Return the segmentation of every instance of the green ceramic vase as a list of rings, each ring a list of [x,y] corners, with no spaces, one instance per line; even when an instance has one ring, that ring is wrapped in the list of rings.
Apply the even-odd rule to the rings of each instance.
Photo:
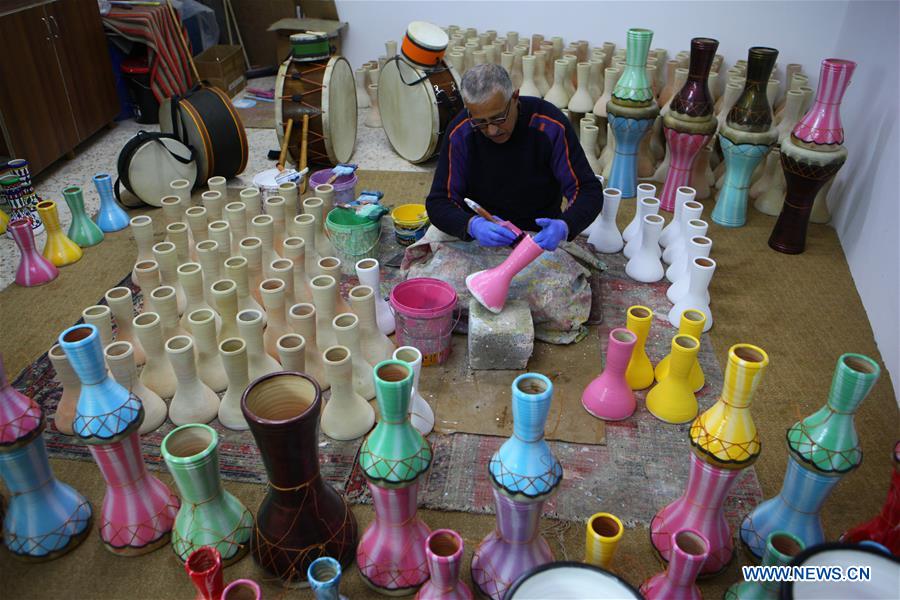
[[[96,223],[90,219],[85,210],[82,189],[77,186],[71,186],[64,189],[63,195],[71,213],[72,220],[66,236],[82,248],[99,244],[104,238],[104,233]]]
[[[431,447],[421,434],[410,424],[409,409],[413,380],[413,371],[407,363],[396,360],[386,360],[376,365],[373,372],[380,419],[376,426],[363,443],[359,455],[360,466],[368,479],[382,486],[403,486],[411,484],[429,468],[432,457]]]
[[[761,562],[762,566],[785,566],[805,549],[805,544],[796,536],[786,531],[774,531],[767,538],[763,557]],[[781,585],[778,581],[757,582],[753,581],[745,581],[733,585],[727,590],[724,596],[725,600],[775,600],[780,597],[779,593]]]
[[[649,106],[654,99],[653,93],[646,72],[646,66],[648,54],[654,33],[649,29],[631,28],[627,33],[626,61],[625,68],[612,93],[612,101],[629,106],[636,107]]]
[[[173,549],[180,560],[185,561],[192,552],[203,546],[214,546],[221,555],[225,566],[240,559],[249,549],[249,543],[253,525],[253,517],[246,507],[223,487],[220,477],[218,451],[218,434],[210,426],[199,424],[188,424],[176,428],[165,437],[161,446],[161,453],[182,497],[182,503],[176,518],[172,534]]]
[[[767,97],[767,85],[778,55],[778,50],[765,47],[751,47],[748,52],[746,81],[744,90],[727,115],[727,123],[731,128],[741,131],[761,133],[767,131],[771,128],[773,120],[773,113]]]
[[[793,425],[786,434],[791,451],[801,460],[819,471],[827,474],[847,472],[857,467],[863,460],[853,416],[861,403],[869,393],[880,375],[880,367],[874,360],[863,355],[847,353],[839,358],[826,404],[816,412]]]

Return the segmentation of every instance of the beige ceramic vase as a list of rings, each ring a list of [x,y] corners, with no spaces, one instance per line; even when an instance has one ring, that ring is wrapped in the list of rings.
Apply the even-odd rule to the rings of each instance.
[[[247,348],[249,375],[251,381],[268,374],[281,370],[280,364],[265,351],[263,330],[264,326],[262,313],[254,310],[247,310],[237,313],[237,324],[240,338],[244,340]]]
[[[150,292],[160,285],[159,268],[158,263],[154,260],[136,262],[134,267],[137,277],[135,280],[141,291],[143,302],[142,311],[152,311],[153,309],[149,299]]]
[[[324,184],[320,184],[315,187],[314,196],[320,198],[323,202],[322,213],[323,211],[323,219],[327,219],[327,216],[334,207],[335,195],[334,185],[326,183]]]
[[[48,352],[48,357],[56,372],[55,378],[62,386],[62,394],[58,402],[53,419],[55,428],[61,433],[68,435],[74,435],[73,424],[76,407],[81,389],[81,382],[71,366],[65,353],[58,344],[54,344]]]
[[[244,237],[239,243],[239,252],[241,256],[247,259],[247,268],[248,288],[251,294],[260,306],[262,301],[257,288],[263,279],[262,260],[262,242],[258,237]]]
[[[175,289],[170,286],[163,285],[152,291],[150,295],[153,305],[159,314],[163,339],[167,340],[172,337],[180,335],[189,335],[187,331],[182,327],[177,313],[176,294]]]
[[[310,214],[300,214],[295,217],[293,224],[292,236],[302,238],[305,242],[305,269],[307,277],[310,280],[317,275],[319,275],[318,266],[319,255],[316,246],[316,226],[315,217]]]
[[[276,278],[264,280],[260,286],[267,317],[267,324],[263,338],[265,350],[271,358],[277,361],[279,357],[277,349],[277,340],[282,336],[290,332],[286,319],[285,302],[285,282]]]
[[[82,317],[85,323],[93,325],[97,327],[101,343],[101,347],[105,348],[108,344],[112,343],[114,338],[113,334],[111,316],[111,309],[105,305],[96,305],[85,308],[82,312]]]
[[[280,362],[283,370],[291,372],[305,373],[305,340],[301,335],[294,333],[287,333],[277,339],[276,346]]]
[[[316,336],[318,349],[323,353],[327,348],[338,343],[333,329],[332,322],[335,316],[335,296],[337,295],[335,279],[330,276],[323,275],[312,278],[311,283],[311,289],[316,312]]]
[[[288,258],[281,258],[272,262],[269,268],[270,275],[270,279],[277,279],[283,282],[284,286],[284,304],[286,308],[296,303],[294,289],[294,261]],[[262,290],[259,291],[262,295]]]
[[[176,255],[180,264],[194,260],[196,260],[196,252],[193,244],[190,238],[189,230],[186,224],[182,222],[176,222],[166,226],[166,237],[164,241],[170,242],[176,246]]]
[[[241,190],[239,194],[241,200],[245,205],[246,209],[245,213],[249,229],[249,223],[252,218],[262,213],[262,200],[260,190],[254,186],[250,186]]]
[[[225,205],[224,214],[229,224],[233,240],[235,245],[235,249],[238,250],[239,241],[247,236],[247,229],[246,206],[243,202],[232,202]]]
[[[143,384],[165,400],[171,398],[175,395],[176,380],[174,371],[165,352],[160,316],[154,312],[145,312],[133,318],[133,326],[146,354],[146,362],[140,374],[140,379]]]
[[[317,345],[316,330],[316,310],[314,305],[310,303],[296,303],[288,311],[288,319],[293,331],[303,337],[305,341],[305,372],[318,382],[322,391],[329,389],[330,385],[323,363],[322,354]]]
[[[216,313],[212,309],[204,308],[189,313],[189,320],[195,344],[196,363],[197,373],[202,382],[215,392],[223,392],[227,387],[228,381],[226,372],[219,356],[216,329]]]
[[[242,338],[229,338],[222,341],[219,345],[219,353],[228,377],[228,386],[220,402],[218,413],[218,419],[223,426],[234,430],[248,430],[248,425],[243,415],[240,404],[242,396],[249,384],[249,375],[246,345]]]
[[[239,310],[238,305],[237,285],[234,281],[227,279],[223,279],[213,283],[211,290],[214,302],[213,303],[216,310],[221,318],[221,327],[219,333],[219,339],[222,340],[231,337],[240,337],[236,321]]]
[[[359,319],[360,339],[360,344],[363,356],[372,366],[391,358],[396,347],[392,341],[386,335],[382,333],[378,327],[376,316],[374,291],[370,286],[360,285],[351,289],[349,294],[350,306]]]
[[[156,430],[165,422],[168,409],[166,403],[154,392],[145,386],[140,380],[134,358],[133,345],[126,341],[118,341],[105,348],[104,355],[114,380],[140,399],[144,412],[144,418],[139,430],[142,435]]]
[[[321,422],[322,433],[334,439],[341,440],[349,440],[361,437],[371,429],[375,419],[374,410],[370,404],[354,390],[351,350],[343,346],[332,346],[325,351],[323,359],[329,379],[335,381],[332,386],[330,399],[322,411]]]
[[[222,219],[223,208],[225,201],[225,197],[221,191],[209,189],[201,194],[201,204],[206,209],[210,221],[217,221]]]
[[[185,210],[184,215],[191,232],[191,236],[195,245],[208,239],[208,232],[207,228],[208,222],[208,217],[206,208],[201,206],[192,206]]]
[[[367,400],[375,399],[375,392],[373,372],[373,365],[367,361],[361,350],[360,339],[359,319],[354,313],[341,313],[334,318],[332,323],[338,343],[348,348],[351,354],[353,369],[353,390]],[[332,379],[332,385],[336,383]]]
[[[319,259],[318,264],[318,269],[321,274],[333,277],[336,283],[335,308],[335,313],[350,312],[352,311],[340,292],[340,284],[342,277],[342,262],[339,258],[332,256],[327,256]]]
[[[299,191],[296,181],[280,183],[278,187],[278,195],[285,199],[284,209],[285,229],[292,222],[294,217],[300,212]]]
[[[193,339],[189,336],[180,335],[171,338],[165,343],[166,353],[173,368],[177,381],[175,393],[170,403],[169,416],[172,422],[177,426],[195,423],[208,423],[218,416],[219,401],[218,397],[198,376],[195,363]]]
[[[127,287],[116,287],[107,291],[105,298],[116,324],[116,341],[131,342],[134,360],[137,366],[142,366],[146,360],[143,348],[135,336],[133,329],[132,321],[135,316],[133,298],[131,289]]]
[[[212,310],[212,308],[207,302],[203,293],[204,283],[202,269],[199,263],[190,262],[180,265],[177,269],[179,280],[185,293],[187,305],[184,313],[181,317],[180,322],[182,328],[189,333],[193,333],[188,317],[189,314],[195,311],[206,309]],[[221,320],[216,313],[215,325],[217,330],[221,328]]]
[[[176,294],[177,312],[179,316],[183,313],[186,307],[186,298],[177,277],[178,260],[175,246],[170,242],[161,242],[156,244],[151,248],[155,259],[159,266],[160,280],[162,285],[170,286],[174,289]]]
[[[326,217],[324,201],[320,198],[314,197],[308,197],[302,202],[304,213],[310,214],[315,217],[316,225],[316,249],[319,256],[334,256],[336,252],[327,235],[325,229],[325,219]]]
[[[300,302],[312,302],[312,296],[306,271],[306,243],[304,239],[300,237],[293,236],[285,239],[283,246],[284,254],[285,258],[293,261],[293,298],[295,303]]]
[[[218,246],[219,262],[223,262],[232,255],[236,249],[232,237],[229,223],[224,220],[219,220],[210,222],[207,229],[209,239],[216,242]]]
[[[152,247],[155,242],[154,237],[153,222],[150,216],[141,215],[132,218],[130,221],[130,229],[135,241],[137,249],[137,257],[134,263],[153,259]],[[134,270],[132,272],[132,279],[136,281],[136,274]]]
[[[248,261],[244,256],[233,256],[223,262],[225,278],[235,282],[237,291],[238,301],[238,310],[242,310],[253,309],[262,311],[263,309],[250,292],[249,288]]]
[[[264,202],[265,213],[273,218],[273,241],[276,253],[280,254],[280,250],[282,246],[283,240],[286,236],[285,229],[285,200],[282,196],[273,195],[266,198]]]
[[[251,220],[250,233],[261,241],[261,252],[262,270],[264,277],[269,277],[268,267],[271,262],[281,257],[276,251],[274,243],[274,219],[269,215],[258,215]]]

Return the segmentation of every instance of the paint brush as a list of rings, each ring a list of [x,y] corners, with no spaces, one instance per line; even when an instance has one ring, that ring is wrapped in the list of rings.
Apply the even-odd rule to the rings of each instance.
[[[517,237],[509,244],[512,246],[516,244],[524,237],[525,233],[509,221],[503,221],[490,214],[490,213],[473,200],[467,197],[464,200],[465,204],[472,210],[482,217],[506,228],[513,232]]]

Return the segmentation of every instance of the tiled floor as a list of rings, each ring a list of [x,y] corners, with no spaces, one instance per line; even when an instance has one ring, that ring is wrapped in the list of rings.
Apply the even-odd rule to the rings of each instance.
[[[41,198],[57,201],[63,229],[67,229],[70,222],[70,215],[60,192],[66,187],[76,184],[84,190],[85,206],[90,215],[95,215],[99,206],[99,197],[91,180],[95,174],[105,172],[115,175],[117,157],[123,145],[141,129],[158,131],[158,126],[139,124],[130,120],[121,122],[114,129],[102,131],[77,149],[75,159],[61,160],[36,178],[36,191]],[[434,161],[421,165],[412,165],[394,152],[381,128],[371,128],[363,125],[369,109],[359,111],[357,145],[352,160],[360,169],[392,171],[433,171]],[[267,159],[268,150],[278,147],[275,129],[246,129],[250,152],[248,164],[243,174],[229,181],[229,187],[244,187],[251,184],[253,176],[259,172],[274,167],[274,162]],[[0,237],[0,291],[12,283],[20,256],[13,240],[7,235]],[[254,87],[267,88],[272,84],[263,80],[254,80]],[[36,237],[37,247],[42,249],[46,236],[42,233]]]

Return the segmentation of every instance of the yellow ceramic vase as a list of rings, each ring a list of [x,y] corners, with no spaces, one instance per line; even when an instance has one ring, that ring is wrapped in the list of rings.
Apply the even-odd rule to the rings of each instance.
[[[61,267],[77,262],[83,255],[82,249],[69,238],[63,231],[60,225],[56,202],[45,200],[37,204],[37,211],[45,226],[47,237],[42,254],[56,266]]]
[[[654,369],[646,352],[645,345],[650,329],[653,316],[652,310],[644,306],[630,306],[627,312],[626,327],[635,334],[637,338],[632,355],[627,367],[625,375],[627,383],[632,390],[639,390],[648,388],[654,381]]]
[[[617,546],[623,535],[624,528],[620,519],[610,513],[600,512],[591,516],[587,523],[586,530],[585,562],[605,569],[609,568]]]
[[[0,208],[0,236],[6,233],[9,220],[9,216]]]
[[[668,375],[647,394],[646,405],[649,412],[659,419],[669,423],[686,423],[694,419],[698,412],[698,404],[689,377],[693,364],[696,360],[699,349],[699,340],[694,336],[683,334],[678,334],[672,338],[670,358],[670,366]]]
[[[766,352],[760,348],[749,344],[736,344],[729,349],[728,361],[725,371],[722,393],[719,399],[693,422],[690,429],[690,440],[699,456],[709,463],[725,469],[743,469],[757,459],[760,449],[759,436],[749,408],[756,388],[769,362]]]
[[[699,341],[701,336],[706,321],[705,313],[698,310],[692,309],[688,309],[682,312],[679,329],[679,333],[695,337]],[[689,381],[694,392],[700,391],[703,387],[705,383],[705,377],[698,359],[696,357],[689,375]],[[668,375],[671,358],[671,353],[656,365],[655,372],[656,381],[660,382]]]

